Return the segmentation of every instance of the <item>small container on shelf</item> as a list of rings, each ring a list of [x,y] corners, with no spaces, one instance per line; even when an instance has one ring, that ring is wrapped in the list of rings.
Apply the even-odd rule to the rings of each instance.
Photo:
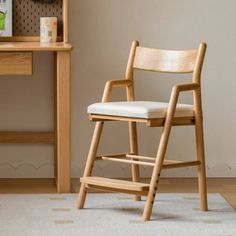
[[[40,42],[43,43],[55,43],[57,40],[57,17],[41,17],[40,20]]]

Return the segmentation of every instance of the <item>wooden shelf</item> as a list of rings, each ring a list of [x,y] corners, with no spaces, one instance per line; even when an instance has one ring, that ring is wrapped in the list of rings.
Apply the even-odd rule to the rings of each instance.
[[[71,44],[67,43],[60,42],[54,43],[49,43],[31,42],[0,42],[0,51],[4,52],[5,51],[11,52],[12,51],[35,51],[68,51],[72,50],[72,48]]]
[[[12,36],[10,37],[0,37],[0,42],[40,42],[40,36]],[[63,42],[63,38],[60,36],[57,37],[57,42]]]

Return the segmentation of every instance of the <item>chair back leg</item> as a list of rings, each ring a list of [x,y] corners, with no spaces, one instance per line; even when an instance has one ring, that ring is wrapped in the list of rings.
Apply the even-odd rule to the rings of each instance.
[[[129,128],[130,146],[130,153],[136,155],[138,154],[138,145],[137,130],[137,126],[136,122],[129,122]],[[132,167],[132,178],[133,182],[139,182],[140,180],[140,174],[139,165],[135,164],[132,164],[131,169]],[[136,201],[140,201],[141,200],[141,196],[136,195],[134,198]]]
[[[198,183],[199,187],[200,203],[200,210],[202,211],[206,211],[208,210],[207,197],[206,177],[205,162],[204,143],[203,127],[203,123],[201,118],[196,117],[196,123],[195,127],[196,135],[196,142],[197,158],[201,163],[198,167]]]
[[[98,147],[104,124],[104,122],[97,122],[95,128],[88,156],[86,165],[83,177],[86,177],[91,176],[93,168],[94,163],[96,158],[97,152]],[[86,195],[86,188],[84,183],[82,183],[80,189],[79,194],[79,198],[77,203],[77,207],[81,210],[84,206]]]

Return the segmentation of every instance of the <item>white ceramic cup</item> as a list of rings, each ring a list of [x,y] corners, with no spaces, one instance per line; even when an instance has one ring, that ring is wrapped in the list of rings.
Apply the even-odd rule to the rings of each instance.
[[[45,43],[53,43],[57,41],[57,17],[40,17],[40,42]]]

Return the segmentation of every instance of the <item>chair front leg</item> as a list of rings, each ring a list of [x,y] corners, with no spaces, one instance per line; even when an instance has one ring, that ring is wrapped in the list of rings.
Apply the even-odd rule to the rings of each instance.
[[[95,128],[91,144],[89,152],[85,169],[83,177],[86,177],[91,176],[95,160],[99,143],[103,128],[104,122],[97,122]],[[84,183],[82,183],[80,189],[79,194],[79,198],[77,204],[77,208],[82,209],[84,206],[86,195],[86,187]]]
[[[180,91],[178,86],[174,86],[172,90],[170,101],[166,117],[164,126],[159,145],[156,157],[155,165],[153,171],[149,188],[149,191],[143,214],[143,220],[145,221],[150,220],[150,219],[152,212],[153,204],[155,199],[157,188],[160,178],[161,171],[164,160],[168,142],[171,130],[173,118],[175,113],[177,103]]]
[[[137,155],[138,153],[138,145],[137,130],[137,126],[136,122],[129,122],[129,128],[130,146],[130,150],[131,154]],[[132,164],[131,169],[132,167],[132,178],[133,182],[139,182],[140,180],[140,174],[139,165],[135,164]],[[133,198],[137,201],[141,201],[141,196],[137,195]]]
[[[145,206],[143,214],[143,220],[145,221],[150,220],[151,214],[152,214],[152,210],[156,195],[158,183],[159,183],[162,167],[164,160],[168,142],[172,124],[171,123],[166,125],[165,126],[163,130],[156,158],[155,164],[152,175],[150,185],[146,203]]]

